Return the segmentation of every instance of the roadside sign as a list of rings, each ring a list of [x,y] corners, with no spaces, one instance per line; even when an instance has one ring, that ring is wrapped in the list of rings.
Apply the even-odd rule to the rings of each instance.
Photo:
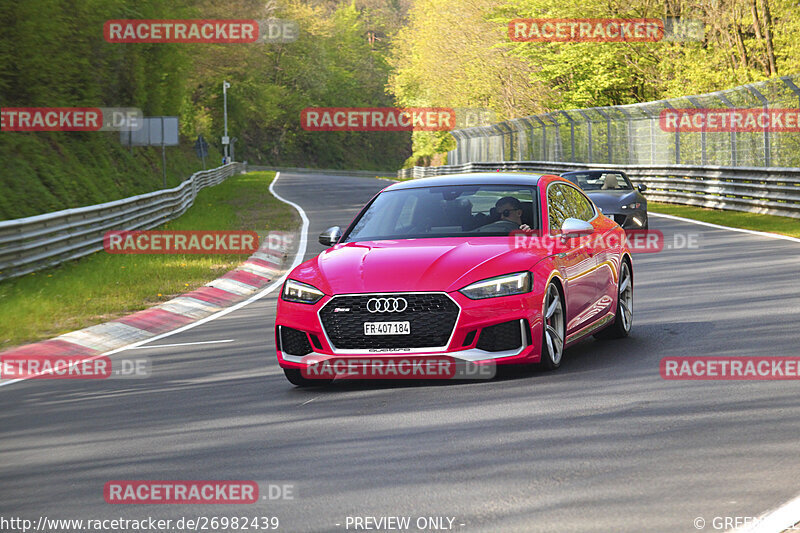
[[[179,124],[178,117],[143,117],[141,122],[142,127],[137,130],[120,132],[120,140],[123,145],[130,146],[177,146],[179,143]]]

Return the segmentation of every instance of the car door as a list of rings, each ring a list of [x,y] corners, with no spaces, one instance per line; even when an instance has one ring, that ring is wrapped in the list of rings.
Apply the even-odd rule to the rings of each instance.
[[[595,260],[591,272],[586,273],[594,287],[594,291],[584,315],[576,320],[585,326],[606,315],[612,308],[614,302],[615,286],[615,265],[608,248],[610,233],[615,228],[615,224],[607,223],[583,191],[570,187],[570,197],[574,218],[590,222],[595,229],[595,233],[585,240],[586,253]]]
[[[564,277],[566,313],[566,332],[568,336],[578,331],[587,324],[589,307],[597,300],[597,290],[596,281],[592,275],[596,263],[588,247],[584,244],[583,239],[569,239],[552,258],[556,267]],[[548,223],[551,236],[557,238],[564,220],[568,218],[577,218],[579,206],[575,201],[570,186],[562,182],[554,182],[548,185],[547,193]]]

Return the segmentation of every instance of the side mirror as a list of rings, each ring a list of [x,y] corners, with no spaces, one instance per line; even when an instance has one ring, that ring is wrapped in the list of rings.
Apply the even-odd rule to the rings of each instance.
[[[644,184],[639,184],[638,183],[637,188],[639,191],[639,192],[643,193],[647,190],[647,186]]]
[[[591,235],[594,231],[594,227],[588,222],[573,218],[567,218],[563,223],[561,229],[561,235],[562,241],[566,241],[567,239],[581,237]]]
[[[333,227],[329,228],[319,235],[319,243],[328,246],[332,246],[340,240],[342,236],[342,230],[338,225]]]

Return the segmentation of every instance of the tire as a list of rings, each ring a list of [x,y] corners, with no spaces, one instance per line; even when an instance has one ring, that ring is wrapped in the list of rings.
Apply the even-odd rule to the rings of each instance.
[[[329,379],[309,379],[302,376],[301,370],[297,369],[283,369],[287,380],[297,387],[304,387],[325,386],[333,381]]]
[[[610,339],[627,337],[631,331],[633,319],[633,276],[628,262],[623,260],[621,264],[618,285],[618,302],[614,321],[604,329],[594,335],[597,339]]]
[[[543,332],[540,368],[544,370],[554,370],[560,367],[563,358],[565,331],[565,316],[563,300],[558,286],[551,282],[545,291],[543,311]]]

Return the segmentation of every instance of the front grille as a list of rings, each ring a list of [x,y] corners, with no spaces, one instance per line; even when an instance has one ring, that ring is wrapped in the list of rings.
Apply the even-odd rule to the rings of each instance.
[[[476,348],[487,351],[493,352],[509,350],[515,349],[520,347],[522,343],[520,321],[514,320],[483,328],[480,335]]]
[[[320,318],[325,331],[335,349],[380,349],[403,348],[430,348],[446,346],[454,328],[459,314],[459,308],[450,297],[442,293],[398,293],[389,295],[377,295],[373,294],[342,296],[333,297],[320,311]],[[400,335],[364,335],[364,322],[397,322],[407,320],[410,324],[410,334]],[[407,302],[407,308],[401,312],[368,312],[367,303],[371,298],[393,298],[404,298]]]
[[[613,217],[615,222],[621,226],[626,222],[627,216],[628,215],[622,214],[614,214]]]
[[[313,351],[309,342],[308,337],[304,332],[289,327],[281,326],[280,328],[281,342],[281,350],[285,353],[290,355],[301,356],[307,355]]]

